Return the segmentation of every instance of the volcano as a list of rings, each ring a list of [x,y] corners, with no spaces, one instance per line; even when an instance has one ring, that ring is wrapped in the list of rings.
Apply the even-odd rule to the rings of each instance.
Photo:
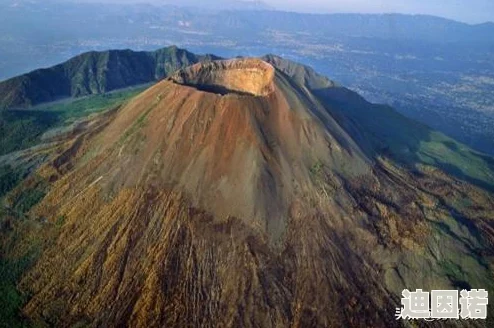
[[[403,289],[455,289],[466,284],[474,288],[492,288],[491,261],[494,205],[490,193],[472,183],[460,181],[436,167],[418,163],[412,171],[378,148],[371,126],[383,131],[388,123],[382,118],[398,116],[386,107],[377,109],[354,93],[315,73],[312,69],[272,56],[203,62],[181,69],[113,111],[101,116],[37,173],[51,183],[48,194],[28,213],[32,219],[44,221],[51,231],[52,241],[46,243],[36,264],[24,276],[19,287],[31,296],[22,313],[35,322],[54,326],[151,327],[384,327],[404,325],[394,317]],[[353,108],[364,110],[367,116],[355,116]]]

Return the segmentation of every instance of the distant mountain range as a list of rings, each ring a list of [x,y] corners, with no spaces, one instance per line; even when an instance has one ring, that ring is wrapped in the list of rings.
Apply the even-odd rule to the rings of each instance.
[[[317,32],[328,35],[372,38],[396,40],[418,40],[442,43],[456,42],[467,43],[494,43],[491,36],[494,31],[494,23],[488,23],[472,25],[434,16],[424,15],[384,14],[311,14],[276,11],[262,11],[253,13],[248,11],[222,12],[215,14],[223,19],[209,21],[208,24],[215,24],[217,29],[225,29],[234,27],[238,29],[242,28],[258,30],[270,29],[288,32]],[[206,27],[198,23],[195,27]],[[235,25],[230,25],[233,20]]]
[[[43,103],[69,98],[76,98],[91,95],[101,94],[111,91],[144,84],[157,81],[166,77],[179,69],[193,64],[220,59],[220,57],[213,55],[197,55],[186,50],[173,46],[150,52],[138,52],[130,50],[112,50],[101,52],[94,51],[82,54],[60,64],[49,68],[36,70],[10,79],[0,83],[0,109],[25,109]],[[277,60],[277,56],[267,55],[263,59],[274,61],[284,69],[294,75],[294,79],[301,84],[307,84],[312,88],[317,89],[327,85],[327,79],[320,76],[310,67],[295,65],[289,65],[290,62]]]
[[[75,57],[61,64],[49,68],[37,70],[5,81],[0,83],[0,108],[27,108],[42,103],[69,97],[78,97],[101,93],[156,81],[183,67],[203,61],[207,61],[216,58],[212,56],[200,56],[175,47],[170,47],[151,52],[136,52],[129,50],[113,50],[101,52],[88,52]]]
[[[191,0],[180,0],[180,6],[187,7],[204,8],[218,10],[271,10],[274,9],[263,1],[255,0],[219,0],[212,2],[202,2]],[[178,5],[176,1],[157,1],[156,4],[165,4],[174,6]]]
[[[121,30],[127,32],[126,36],[131,37],[137,35],[144,36],[142,28],[162,26],[172,29],[177,27],[214,34],[219,37],[230,32],[235,32],[244,39],[245,35],[239,34],[242,30],[248,29],[253,40],[259,32],[269,29],[284,32],[310,32],[315,34],[401,40],[406,39],[443,43],[457,42],[491,44],[494,42],[491,36],[494,32],[494,22],[479,24],[469,24],[435,16],[425,15],[385,14],[359,14],[353,13],[319,14],[298,13],[273,10],[262,1],[220,1],[213,5],[206,5],[199,10],[191,6],[192,2],[169,3],[157,2],[150,4],[107,4],[46,1],[41,2],[23,1],[8,1],[0,4],[0,18],[4,23],[0,25],[0,31],[3,35],[16,38],[23,37],[27,39],[47,36],[58,37],[121,37]],[[38,33],[29,32],[23,27],[35,24],[39,29]],[[154,37],[153,31],[146,30],[147,37]],[[57,27],[65,27],[61,32]],[[182,26],[180,22],[188,22]]]
[[[358,92],[373,102],[390,104],[406,115],[429,125],[483,152],[494,154],[494,85],[492,81],[494,77],[494,23],[471,25],[442,18],[422,15],[302,14],[264,10],[230,9],[227,5],[220,8],[203,8],[199,10],[173,5],[124,5],[120,3],[104,4],[45,1],[19,1],[0,2],[0,81],[41,67],[49,67],[81,53],[94,50],[119,49],[154,50],[173,43],[197,53],[214,53],[226,58],[238,55],[259,56],[268,53],[276,53],[305,64]],[[45,95],[19,95],[18,91],[2,99],[1,108],[16,103],[26,107],[37,102],[36,98],[47,99],[63,97],[72,94],[70,89],[54,96],[44,90]]]

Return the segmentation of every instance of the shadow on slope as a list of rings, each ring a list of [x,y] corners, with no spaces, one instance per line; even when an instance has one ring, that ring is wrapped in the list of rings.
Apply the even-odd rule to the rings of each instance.
[[[224,96],[228,94],[234,94],[242,96],[254,96],[254,94],[248,92],[244,92],[236,90],[230,89],[224,86],[216,84],[202,84],[184,83],[183,85],[194,88],[200,91],[217,94]]]
[[[369,103],[362,97],[350,90],[342,87],[332,87],[313,91],[339,123],[349,134],[353,136],[369,157],[385,156],[393,159],[399,163],[413,169],[418,164],[431,164],[460,179],[492,192],[494,191],[494,159],[487,155],[476,152],[446,136],[422,124],[409,119],[400,114],[389,106]]]

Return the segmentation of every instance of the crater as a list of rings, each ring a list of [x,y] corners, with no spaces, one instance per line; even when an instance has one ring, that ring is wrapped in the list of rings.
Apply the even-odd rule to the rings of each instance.
[[[275,72],[273,66],[259,59],[234,59],[230,60],[222,60],[196,64],[176,72],[169,78],[175,83],[192,87],[202,91],[207,92],[224,95],[231,94],[235,94],[257,96],[263,96],[267,95],[273,91],[273,83]]]

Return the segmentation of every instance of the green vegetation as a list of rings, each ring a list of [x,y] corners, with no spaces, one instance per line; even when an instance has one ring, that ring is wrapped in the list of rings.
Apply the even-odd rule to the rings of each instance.
[[[99,95],[93,95],[82,98],[41,105],[34,108],[37,110],[52,113],[57,113],[60,119],[64,121],[65,123],[74,121],[92,114],[100,112],[106,109],[114,107],[135,96],[147,88],[150,85],[146,84],[141,86]]]
[[[0,208],[0,309],[0,328],[17,328],[30,326],[20,314],[20,310],[28,300],[29,295],[23,294],[18,290],[17,286],[22,275],[25,272],[34,264],[39,257],[41,249],[40,244],[42,240],[37,234],[30,235],[32,237],[25,238],[25,230],[29,229],[31,223],[24,218],[24,213],[18,213],[6,209]],[[34,204],[34,198],[27,196],[28,192],[26,192],[26,197],[31,200],[30,206]]]
[[[32,267],[41,254],[41,245],[43,238],[37,233],[34,234],[26,233],[27,230],[31,230],[33,226],[29,220],[24,219],[22,215],[0,208],[0,311],[0,328],[7,328],[28,327],[30,326],[20,314],[20,310],[27,301],[29,296],[20,292],[17,287],[23,273]]]
[[[119,146],[120,145],[124,142],[132,135],[136,132],[138,131],[145,125],[147,117],[151,111],[155,108],[157,103],[156,103],[139,116],[137,120],[133,123],[129,129],[125,131],[124,135],[120,138],[119,142]]]
[[[0,209],[0,236],[2,245],[0,252],[0,327],[29,327],[20,315],[19,311],[28,299],[28,295],[23,295],[17,290],[17,285],[21,276],[37,259],[40,248],[36,241],[30,241],[29,252],[19,255],[5,255],[18,253],[14,249],[20,235],[19,226],[25,226],[29,224],[24,218],[26,213],[45,196],[48,186],[48,182],[39,177],[33,176],[34,181],[28,187],[11,196],[12,206],[7,215],[6,209]],[[41,142],[41,136],[50,129],[61,128],[95,113],[99,113],[119,105],[144,90],[145,86],[119,91],[101,95],[90,96],[69,101],[62,101],[36,107],[30,110],[12,110],[0,111],[0,156],[34,146]],[[20,183],[27,175],[26,168],[3,164],[0,168],[0,200]],[[65,217],[57,217],[55,225],[59,227],[65,222]]]
[[[0,167],[0,198],[4,196],[8,192],[14,188],[21,180],[23,176],[21,169],[13,169],[9,164],[4,166]]]
[[[19,327],[27,327],[27,325],[19,315],[19,310],[23,304],[27,301],[26,295],[23,295],[17,290],[16,285],[22,274],[26,270],[32,265],[37,257],[36,251],[17,259],[8,259],[0,258],[0,295],[2,296],[0,299],[0,327],[10,328]]]
[[[338,121],[357,141],[371,157],[382,155],[390,158],[413,169],[416,164],[427,164],[435,166],[456,177],[488,190],[494,191],[494,158],[474,151],[468,147],[440,133],[433,130],[422,124],[405,117],[389,106],[372,104],[367,102],[356,94],[344,88],[332,88],[316,92],[327,103],[331,105]]]
[[[322,173],[323,173],[323,169],[324,167],[323,163],[322,163],[318,161],[310,168],[310,172],[313,177],[315,178],[319,178]]]
[[[197,56],[185,50],[173,46],[150,52],[136,52],[129,50],[114,50],[99,52],[95,51],[84,53],[58,65],[45,69],[41,69],[0,82],[0,110],[9,109],[30,108],[35,105],[65,98],[102,94],[114,90],[151,83],[169,75],[176,70],[198,62],[212,59],[211,56]]]
[[[52,112],[22,111],[0,111],[0,155],[6,154],[18,150],[27,148],[33,146],[39,141],[39,137],[46,131],[52,127],[54,127],[59,120],[57,113]]]
[[[55,223],[56,226],[59,227],[63,226],[64,223],[66,219],[66,216],[62,215],[58,217],[57,218],[57,219]]]
[[[45,181],[41,181],[41,182],[37,184],[34,188],[30,189],[26,189],[22,191],[14,201],[14,209],[19,213],[24,213],[28,212],[31,208],[43,199],[46,194],[46,190],[48,186]]]
[[[483,183],[486,188],[489,185],[494,186],[494,167],[489,157],[480,153],[474,151],[469,148],[438,132],[431,132],[426,140],[420,142],[417,154],[421,161],[441,168],[464,180],[475,180],[479,183]]]
[[[17,285],[23,273],[31,267],[39,256],[41,249],[39,245],[40,241],[35,233],[34,238],[24,239],[24,230],[29,229],[30,221],[26,219],[25,214],[45,196],[48,185],[47,181],[39,177],[35,176],[31,188],[26,188],[13,196],[11,209],[0,209],[0,293],[0,328],[5,327],[27,327],[29,326],[21,316],[19,311],[28,299],[28,295],[21,294],[17,288]],[[2,168],[4,174],[0,178],[0,183],[4,191],[8,191],[14,187],[21,179],[21,175],[9,167]],[[18,247],[27,242],[28,251],[22,251],[24,246]],[[57,221],[57,226],[63,222],[60,217]],[[11,176],[8,172],[14,172]],[[15,178],[8,178],[14,176]]]
[[[327,194],[325,187],[326,182],[326,178],[324,170],[324,165],[321,161],[317,161],[310,167],[309,172],[311,179],[322,189],[323,189],[326,194]]]
[[[100,112],[116,106],[120,104],[144,90],[146,86],[100,95],[90,96],[76,100],[59,102],[50,104],[43,105],[31,110],[16,110],[0,111],[0,155],[6,154],[31,147],[39,143],[42,135],[50,129],[67,125],[79,119],[86,117],[91,114]]]

